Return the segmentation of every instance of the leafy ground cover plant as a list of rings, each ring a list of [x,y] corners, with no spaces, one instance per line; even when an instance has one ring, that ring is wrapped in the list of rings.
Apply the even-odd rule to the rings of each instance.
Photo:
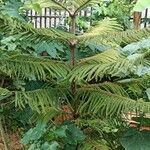
[[[75,36],[76,20],[76,14],[82,9],[88,6],[94,5],[102,1],[89,0],[87,1],[82,0],[66,1],[61,2],[52,0],[47,1],[39,1],[39,5],[33,1],[32,5],[26,4],[21,6],[27,8],[32,6],[40,8],[46,6],[63,10],[68,11],[71,19],[70,33],[60,30],[52,28],[48,29],[34,29],[31,24],[27,23],[26,19],[22,20],[13,16],[9,17],[9,13],[2,13],[0,16],[0,30],[2,37],[0,48],[1,57],[0,58],[0,66],[1,82],[0,95],[1,105],[3,109],[1,113],[3,116],[7,114],[10,119],[13,115],[17,125],[24,126],[24,130],[29,127],[31,128],[23,137],[22,142],[27,149],[33,150],[37,149],[42,150],[48,149],[53,150],[61,149],[72,150],[77,149],[81,150],[108,149],[120,150],[125,148],[130,150],[134,144],[126,140],[129,130],[121,140],[124,131],[130,128],[125,119],[127,113],[134,112],[138,115],[142,114],[144,116],[150,111],[149,94],[149,44],[150,29],[123,31],[122,26],[118,24],[116,20],[106,18],[95,26],[90,28],[87,32],[79,36]],[[48,49],[46,56],[39,56],[35,50],[37,45],[41,45],[45,48],[44,51]],[[51,50],[51,43],[56,43],[63,46],[62,50],[58,47],[54,58]],[[138,126],[135,135],[141,134],[146,137],[148,133],[139,132],[141,126]],[[92,53],[88,53],[92,46],[98,47],[99,51],[95,51]],[[142,143],[147,143],[147,139],[141,142],[141,147],[146,145]],[[78,54],[80,59],[75,59]],[[88,52],[85,51],[88,44]],[[3,126],[1,126],[1,131],[3,131]],[[7,126],[11,125],[9,121]],[[0,133],[4,137],[3,132]],[[5,7],[8,5],[5,2]],[[131,132],[133,137],[133,130]],[[12,115],[13,110],[15,113]]]

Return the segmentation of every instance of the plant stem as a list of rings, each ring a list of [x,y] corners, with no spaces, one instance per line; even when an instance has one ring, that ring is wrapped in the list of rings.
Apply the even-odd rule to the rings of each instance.
[[[71,64],[74,68],[75,63],[76,59],[75,61],[75,54],[76,42],[73,40],[71,40],[70,43],[71,57]],[[74,34],[75,34],[76,26],[76,16],[74,15],[69,16],[71,17],[71,23],[70,32]]]
[[[76,28],[76,15],[74,14],[69,17],[71,17],[71,21],[70,32],[74,34],[75,34]]]
[[[74,40],[70,40],[70,45],[71,57],[71,61],[70,62],[72,67],[74,67],[76,62],[75,52],[76,53],[75,51],[77,42],[75,41],[77,40],[72,39]],[[71,15],[70,13],[71,21],[70,32],[74,34],[75,34],[76,28],[76,15],[75,14]],[[76,86],[75,81],[72,81],[71,88],[73,94],[74,94],[76,90]]]
[[[71,45],[70,44],[71,56],[71,62],[70,62],[72,67],[76,66],[75,65],[76,60],[75,57],[75,46]]]
[[[2,140],[4,145],[4,149],[7,150],[9,150],[8,147],[5,137],[5,134],[2,123],[2,117],[0,115],[0,132]]]

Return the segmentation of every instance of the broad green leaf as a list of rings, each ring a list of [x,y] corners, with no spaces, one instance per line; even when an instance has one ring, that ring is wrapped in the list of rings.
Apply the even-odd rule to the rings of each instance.
[[[40,139],[46,131],[46,124],[44,123],[39,122],[36,126],[35,128],[32,128],[27,132],[26,133],[21,141],[22,143],[26,145],[26,144],[30,144],[29,143]]]
[[[18,1],[19,0],[11,0],[7,2],[6,1],[5,5],[0,6],[1,7],[0,10],[3,15],[8,15],[8,16],[17,18],[21,20],[24,20],[23,16],[22,16],[20,11],[20,7],[23,6],[23,3]]]
[[[49,150],[58,150],[58,148],[59,144],[55,141],[50,145]],[[43,148],[43,150],[44,150],[44,149]]]
[[[53,58],[56,58],[58,55],[59,50],[61,52],[65,51],[62,49],[64,49],[63,45],[60,43],[52,42],[48,42],[50,43],[43,41],[45,42],[40,42],[40,43],[33,45],[35,44],[31,44],[31,48],[32,46],[38,54],[40,54],[45,51]]]
[[[51,143],[46,142],[41,146],[41,150],[58,150],[59,144],[55,141]]]
[[[150,148],[150,131],[139,131],[135,129],[131,129],[127,131],[122,138],[121,141],[122,146],[126,149],[124,150],[149,150]]]
[[[66,134],[67,126],[62,126],[60,127],[59,127],[55,130],[52,132],[57,136],[61,138],[66,137],[68,136]]]
[[[150,38],[146,38],[148,39],[143,39],[137,42],[134,42],[125,46],[121,51],[127,55],[130,55],[140,51],[142,49],[146,49],[150,48]]]
[[[75,124],[68,124],[67,127],[68,127],[67,134],[67,138],[65,138],[66,143],[73,145],[75,145],[80,142],[82,142],[85,138],[85,136],[81,130],[77,127],[76,126]]]

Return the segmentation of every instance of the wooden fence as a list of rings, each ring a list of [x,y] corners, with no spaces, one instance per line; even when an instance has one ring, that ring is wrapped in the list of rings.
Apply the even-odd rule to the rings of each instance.
[[[29,19],[33,24],[35,28],[46,28],[53,27],[64,26],[68,28],[70,28],[69,27],[65,21],[65,18],[68,17],[68,13],[67,13],[64,11],[62,11],[52,10],[48,8],[44,8],[43,10],[42,8],[42,13],[40,15],[34,11],[32,10],[28,11],[27,14],[27,15]],[[135,13],[133,19],[135,26],[143,28],[146,27],[148,27],[150,23],[150,9],[147,9],[141,13]],[[86,9],[81,11],[78,15],[83,16],[90,16],[92,13],[92,8],[86,8]],[[90,21],[89,24],[91,23]]]
[[[65,18],[69,16],[69,14],[68,13],[64,11],[52,10],[48,8],[44,8],[43,10],[42,8],[42,13],[40,15],[36,12],[32,10],[28,11],[27,14],[27,15],[29,19],[33,24],[35,28],[45,28],[61,26],[62,24],[62,26],[66,26],[67,28],[67,23],[65,22]],[[79,12],[81,13],[77,14],[80,16],[86,16],[84,17],[90,16],[92,12],[92,8],[88,7],[90,8],[87,8]],[[69,26],[68,27],[69,29]]]
[[[142,29],[144,27],[148,27],[150,24],[150,8],[148,9],[146,9],[146,10],[142,12],[141,16],[142,20],[141,25]]]

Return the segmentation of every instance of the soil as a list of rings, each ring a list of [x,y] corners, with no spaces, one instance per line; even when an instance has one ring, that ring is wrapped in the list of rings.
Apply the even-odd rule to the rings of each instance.
[[[8,135],[7,140],[8,150],[23,150],[23,147],[21,143],[20,142],[20,138],[18,134],[16,133],[12,133]],[[4,144],[1,137],[0,138],[0,150],[6,150],[4,148]]]

